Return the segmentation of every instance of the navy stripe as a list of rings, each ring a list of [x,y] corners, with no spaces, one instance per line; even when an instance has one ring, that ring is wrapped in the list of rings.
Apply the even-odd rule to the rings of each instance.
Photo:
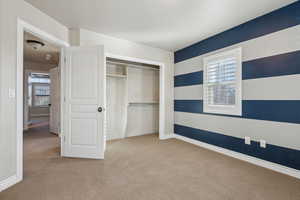
[[[300,74],[300,51],[291,52],[262,58],[255,59],[250,61],[246,61],[242,63],[242,79],[244,80],[251,79],[264,78],[278,76],[289,75]],[[199,84],[203,84],[203,70],[198,72],[191,73],[175,76],[175,86],[183,86]]]
[[[203,113],[203,101],[201,100],[175,100],[174,103],[174,110],[177,111],[183,112],[198,113]]]
[[[226,47],[242,42],[252,39],[256,38],[300,24],[300,2],[298,1],[287,6],[274,11],[270,13],[254,19],[238,26],[199,42],[183,49],[179,50],[175,52],[175,63],[176,63],[207,53]]]
[[[241,153],[275,163],[282,165],[299,170],[300,170],[300,151],[270,144],[267,144],[267,148],[260,148],[258,142],[254,141],[251,142],[251,145],[244,144],[244,140],[240,138],[229,136],[222,134],[217,133],[199,129],[192,128],[175,124],[174,127],[174,132],[179,135],[200,141],[206,143],[237,152]]]
[[[262,120],[266,120],[282,122],[295,123],[300,124],[300,100],[243,100],[242,103],[243,114],[243,118],[246,118]]]
[[[288,75],[296,74],[300,74],[300,51],[294,51],[296,52],[292,52],[273,56],[257,59],[249,61],[243,62],[242,74],[242,78],[243,80],[250,79],[261,78],[277,76]]]
[[[174,87],[186,86],[190,85],[194,85],[203,84],[203,71],[200,71],[196,72],[180,75],[174,77]]]
[[[174,100],[174,110],[180,112],[197,113],[222,116],[235,117],[250,119],[262,120],[282,122],[293,123],[300,124],[300,100],[242,100],[242,116],[229,115],[208,113],[203,113],[203,100]]]

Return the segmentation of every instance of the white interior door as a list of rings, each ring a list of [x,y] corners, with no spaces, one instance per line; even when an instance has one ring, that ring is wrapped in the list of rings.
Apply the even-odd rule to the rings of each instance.
[[[61,133],[60,132],[60,87],[59,68],[57,67],[50,70],[50,81],[51,79],[50,88],[50,132],[57,134]]]
[[[105,141],[104,130],[105,114],[104,110],[105,104],[105,82],[106,74],[104,50],[103,46],[96,46],[94,47],[72,47],[66,48],[65,57],[66,55],[66,60],[64,73],[66,78],[65,83],[65,101],[64,106],[65,110],[64,131],[62,154],[63,156],[84,158],[103,159],[104,155]]]

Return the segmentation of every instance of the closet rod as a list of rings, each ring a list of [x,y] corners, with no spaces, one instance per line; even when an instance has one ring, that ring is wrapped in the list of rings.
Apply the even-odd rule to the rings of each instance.
[[[159,71],[159,69],[155,68],[147,67],[138,65],[130,64],[123,63],[119,62],[111,61],[107,61],[107,63],[112,64],[123,65],[129,67],[138,68],[152,70]]]

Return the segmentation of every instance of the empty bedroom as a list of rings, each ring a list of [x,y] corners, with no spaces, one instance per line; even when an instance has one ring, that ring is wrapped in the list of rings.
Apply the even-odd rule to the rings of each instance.
[[[230,0],[131,0],[0,0],[0,200],[124,200],[200,200],[300,200],[300,0],[254,0],[250,1]]]

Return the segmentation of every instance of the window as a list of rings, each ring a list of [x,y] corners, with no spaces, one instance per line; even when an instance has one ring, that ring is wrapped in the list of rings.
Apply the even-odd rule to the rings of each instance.
[[[48,84],[35,84],[37,83],[33,84],[33,98],[34,96],[33,102],[33,106],[37,106],[40,107],[44,106],[48,106],[50,102],[50,85]]]
[[[241,48],[236,49],[232,50],[221,53],[204,58],[204,85],[203,106],[204,112],[209,113],[223,114],[234,115],[241,115],[242,108],[241,107]]]
[[[40,107],[45,107],[49,106],[50,102],[50,78],[48,74],[40,73],[31,73],[28,80],[28,100],[29,106]]]

